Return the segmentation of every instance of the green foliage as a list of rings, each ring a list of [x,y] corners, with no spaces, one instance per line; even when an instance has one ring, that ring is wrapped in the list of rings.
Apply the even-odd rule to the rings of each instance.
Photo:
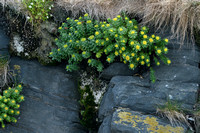
[[[53,7],[52,2],[52,0],[23,0],[23,3],[27,10],[28,10],[29,14],[30,15],[26,18],[30,20],[30,22],[36,23],[36,24],[46,20],[52,15],[48,13],[50,12],[52,7]]]
[[[17,119],[13,116],[16,116],[20,114],[19,107],[20,107],[19,102],[20,104],[23,100],[24,102],[24,96],[20,94],[22,90],[22,85],[19,84],[18,86],[13,88],[9,87],[8,89],[3,91],[3,95],[0,95],[0,121],[2,124],[3,129],[5,126],[4,121],[11,122],[17,123]]]
[[[88,14],[85,14],[84,17],[75,20],[73,19],[67,18],[67,22],[62,24],[59,28],[60,37],[55,40],[58,47],[58,49],[54,49],[50,54],[53,60],[61,61],[63,59],[68,59],[68,64],[66,67],[67,71],[71,71],[79,69],[78,64],[82,62],[83,60],[87,60],[89,66],[94,67],[99,71],[102,71],[106,62],[111,63],[117,60],[117,59],[123,62],[128,64],[130,69],[134,70],[139,65],[150,67],[154,61],[159,67],[160,63],[158,58],[166,64],[170,65],[171,61],[163,54],[167,54],[168,50],[166,46],[168,43],[168,39],[162,39],[158,36],[152,35],[148,35],[148,28],[144,26],[140,28],[137,23],[137,21],[133,19],[131,20],[127,17],[123,17],[119,15],[113,19],[108,19],[107,22],[102,22],[91,20]],[[151,70],[151,81],[155,82],[154,70]]]
[[[85,86],[84,88],[80,88],[79,90],[81,95],[80,103],[81,107],[81,124],[87,128],[88,129],[92,131],[96,130],[99,128],[97,127],[98,125],[96,120],[97,116],[97,109],[95,107],[97,106],[95,102],[93,101],[95,100],[91,90],[89,86]]]

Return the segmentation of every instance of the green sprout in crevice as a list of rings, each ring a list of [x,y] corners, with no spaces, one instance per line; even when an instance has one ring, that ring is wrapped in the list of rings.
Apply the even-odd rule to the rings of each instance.
[[[80,118],[81,124],[89,130],[91,131],[95,131],[97,130],[99,125],[98,124],[97,119],[96,121],[97,115],[97,104],[93,101],[95,101],[95,99],[93,95],[92,91],[91,91],[89,86],[84,86],[86,87],[82,88],[79,86],[79,91],[81,96],[80,103],[81,107],[80,114]]]

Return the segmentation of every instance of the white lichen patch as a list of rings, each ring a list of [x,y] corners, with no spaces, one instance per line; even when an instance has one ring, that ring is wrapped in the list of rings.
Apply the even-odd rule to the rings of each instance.
[[[90,76],[85,72],[83,72],[80,77],[81,77],[81,83],[80,87],[81,89],[85,89],[85,86],[89,86],[91,91],[92,91],[93,95],[95,99],[95,103],[98,105],[99,105],[101,101],[101,97],[102,98],[104,93],[105,93],[107,87],[107,83],[106,83],[103,81],[97,78],[96,79],[94,75]],[[87,96],[87,94],[83,94],[86,96]]]
[[[17,35],[16,34],[13,38],[13,47],[17,53],[21,53],[24,52],[24,47],[23,46],[24,42],[20,40],[22,39]]]

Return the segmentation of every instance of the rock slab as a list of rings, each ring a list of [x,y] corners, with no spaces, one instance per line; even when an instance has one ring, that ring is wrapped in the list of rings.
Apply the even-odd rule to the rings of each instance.
[[[77,89],[77,85],[76,81],[71,74],[66,73],[62,67],[53,67],[55,66],[49,67],[42,66],[36,61],[27,61],[17,58],[11,58],[11,68],[15,65],[20,66],[21,75],[20,80],[23,81],[24,86],[23,93],[24,97],[25,95],[25,100],[22,104],[20,109],[21,113],[16,124],[6,124],[6,129],[0,129],[0,132],[7,133],[11,133],[9,132],[16,133],[85,133],[84,129],[81,125],[79,119],[79,104],[78,102],[79,98],[79,94]]]
[[[139,112],[136,112],[129,109],[121,108],[120,109],[116,109],[116,110],[110,118],[111,123],[110,128],[108,128],[103,124],[107,122],[105,121],[104,121],[100,128],[99,133],[151,133],[149,132],[156,133],[182,133],[186,132],[187,129],[183,126],[185,125],[179,126],[173,126],[167,121],[158,117],[150,115],[145,115]]]

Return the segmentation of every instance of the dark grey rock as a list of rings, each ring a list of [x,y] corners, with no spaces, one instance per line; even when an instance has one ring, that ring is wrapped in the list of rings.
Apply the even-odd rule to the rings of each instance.
[[[106,117],[103,121],[100,127],[99,128],[98,133],[111,133],[111,127],[112,115],[110,115]]]
[[[103,71],[100,76],[101,78],[109,80],[113,77],[116,76],[132,76],[138,72],[138,68],[137,67],[134,71],[130,69],[129,69],[128,65],[127,65],[123,63],[114,63],[112,64],[107,68],[104,70]]]
[[[186,64],[173,64],[168,66],[166,65],[161,66],[157,67],[154,67],[156,78],[160,81],[172,81],[170,82],[176,81],[191,83],[199,83],[200,81],[200,69],[197,67]]]
[[[3,27],[0,26],[0,55],[8,55],[8,47],[10,39],[9,38],[6,34],[4,30],[3,31]]]
[[[64,67],[58,66],[47,67],[41,66],[38,62],[34,61],[27,61],[17,58],[11,58],[11,68],[14,65],[19,65],[21,69],[20,68],[21,73],[19,79],[23,81],[24,85],[23,93],[25,97],[25,101],[22,104],[20,109],[21,113],[16,124],[6,124],[6,129],[0,129],[0,132],[26,133],[85,133],[84,129],[81,125],[79,119],[79,94],[77,88],[77,83],[71,74],[65,72]]]
[[[162,106],[166,103],[168,99],[175,101],[180,104],[183,108],[188,109],[192,109],[194,105],[197,101],[198,95],[198,91],[199,87],[198,83],[188,83],[178,82],[160,81],[152,85],[149,80],[150,79],[142,79],[138,77],[124,76],[117,76],[111,79],[109,90],[108,88],[108,90],[104,96],[100,106],[99,113],[99,117],[102,121],[104,117],[112,113],[115,108],[121,107],[125,108],[129,108],[135,111],[140,111],[148,113],[155,113],[158,106]]]
[[[141,132],[141,133],[160,132],[166,132],[179,133],[183,133],[187,131],[187,128],[184,126],[172,126],[169,121],[167,121],[158,117],[150,115],[143,115],[143,114],[139,112],[135,112],[129,109],[117,109],[113,114],[112,118],[111,127],[111,133],[137,133]],[[107,133],[109,132],[104,132]]]

